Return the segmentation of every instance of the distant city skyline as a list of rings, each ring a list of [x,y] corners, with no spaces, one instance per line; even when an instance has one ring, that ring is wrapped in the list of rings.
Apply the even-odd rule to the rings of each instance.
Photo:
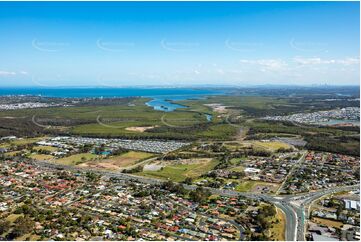
[[[360,75],[360,47],[359,2],[0,2],[0,87],[33,86],[37,87],[82,86],[116,87],[129,86],[222,86],[279,85],[359,85]]]

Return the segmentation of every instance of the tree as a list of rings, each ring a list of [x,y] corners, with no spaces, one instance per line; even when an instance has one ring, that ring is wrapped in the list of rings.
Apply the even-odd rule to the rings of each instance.
[[[201,203],[206,201],[211,194],[211,192],[207,189],[202,188],[204,187],[197,187],[196,190],[191,191],[189,195],[191,200],[195,201],[193,202],[197,202]]]
[[[32,229],[34,225],[34,222],[28,217],[20,217],[15,220],[15,225],[12,231],[8,234],[8,238],[6,239],[10,239],[12,240],[25,234],[30,232]]]
[[[262,207],[260,213],[264,215],[266,217],[272,217],[276,215],[276,211],[275,207],[271,205],[267,205],[267,206]]]
[[[192,178],[188,177],[184,180],[184,182],[185,184],[190,185],[192,184]]]
[[[100,175],[95,174],[97,173],[91,172],[86,172],[86,176],[89,181],[98,181],[100,179]]]
[[[0,224],[0,234],[2,234],[6,232],[10,229],[10,222],[8,221],[1,221]]]

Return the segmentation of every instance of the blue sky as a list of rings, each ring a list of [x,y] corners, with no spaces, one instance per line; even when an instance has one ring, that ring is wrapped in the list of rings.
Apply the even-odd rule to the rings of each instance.
[[[359,2],[152,2],[49,2],[0,2],[0,86],[119,86],[142,85],[202,85],[206,84],[221,85],[295,84],[300,85],[323,84],[360,84],[359,55],[360,49]]]

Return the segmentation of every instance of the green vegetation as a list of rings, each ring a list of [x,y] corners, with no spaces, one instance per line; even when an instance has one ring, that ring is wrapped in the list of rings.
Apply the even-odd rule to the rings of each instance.
[[[280,105],[287,104],[287,100],[278,98],[271,97],[249,96],[212,96],[207,99],[201,100],[182,101],[178,103],[188,106],[196,110],[204,110],[203,104],[218,103],[228,107],[229,110],[244,112],[251,114],[260,114],[266,112],[266,110],[274,111]]]
[[[45,138],[46,137],[37,137],[33,138],[23,138],[7,141],[0,144],[0,148],[10,148],[15,146],[19,147],[25,147],[29,145],[32,145],[41,140]]]
[[[35,160],[43,161],[46,160],[52,160],[54,157],[50,155],[42,154],[32,154],[28,157]]]
[[[319,127],[308,125],[297,126],[293,124],[285,122],[256,121],[255,121],[247,123],[250,127],[248,134],[250,137],[255,138],[260,134],[266,133],[283,133],[297,135],[303,137],[307,142],[306,148],[313,150],[322,151],[360,156],[359,141],[359,131],[343,130],[339,128],[329,127]]]
[[[133,166],[140,162],[153,156],[155,154],[143,152],[129,151],[118,155],[114,155],[101,159],[103,157],[98,157],[99,159],[82,162],[81,161],[81,166],[84,167],[93,167],[101,169],[110,170],[118,170],[122,168],[126,168],[130,166]],[[80,162],[75,163],[80,165]]]
[[[148,158],[154,155],[155,154],[144,152],[134,151],[131,151],[127,152],[121,155],[121,157],[125,158],[129,158],[133,159],[142,160],[146,158]]]
[[[236,186],[235,190],[241,192],[248,192],[253,190],[257,185],[271,186],[274,184],[265,182],[257,181],[241,181],[240,180],[239,185]]]
[[[77,154],[62,158],[54,160],[55,163],[66,165],[75,165],[86,162],[86,161],[93,160],[99,157],[97,155],[89,153],[79,153],[81,154]]]
[[[281,142],[266,142],[254,141],[253,143],[252,141],[253,146],[257,149],[258,148],[264,149],[273,152],[275,152],[281,149],[290,149],[291,147],[291,146],[285,143]]]
[[[285,236],[286,220],[284,213],[278,208],[276,208],[276,215],[270,219],[272,224],[269,230],[269,236],[272,240],[277,241],[283,241],[285,240]]]
[[[221,96],[209,96],[204,99],[179,101],[176,102],[187,107],[171,112],[156,111],[144,103],[150,100],[146,98],[133,98],[94,100],[77,106],[67,107],[58,107],[35,109],[13,110],[4,111],[0,113],[0,135],[36,136],[45,135],[80,135],[94,137],[138,138],[193,140],[241,140],[245,139],[253,140],[268,139],[276,136],[281,137],[297,137],[308,142],[306,148],[313,150],[326,151],[359,156],[359,129],[355,128],[327,127],[319,127],[308,125],[296,125],[291,123],[263,121],[258,118],[270,115],[284,115],[301,112],[310,112],[348,106],[360,105],[358,103],[347,99],[328,103],[324,98],[332,98],[335,94],[318,94],[311,90],[304,91],[294,90],[292,92],[284,90],[250,90],[247,97],[235,90],[233,95]],[[277,144],[265,146],[259,143],[255,143],[260,147],[272,152],[282,149],[288,149],[284,145]],[[224,107],[224,113],[219,113],[204,104],[219,104]],[[13,145],[25,145],[30,143],[20,140],[13,143],[1,143],[0,147],[7,148]],[[133,129],[138,127],[151,127],[142,131]],[[212,114],[212,121],[207,121],[206,114]],[[35,125],[33,121],[41,125]]]
[[[49,146],[36,146],[32,148],[37,151],[46,151],[53,152],[58,150],[57,148]]]
[[[194,164],[187,164],[167,166],[158,171],[144,171],[140,173],[138,173],[138,175],[147,176],[157,178],[165,179],[169,179],[173,181],[178,182],[184,181],[187,177],[194,178],[196,178],[209,171],[213,169],[218,163],[217,161],[213,160],[209,162],[202,162]]]

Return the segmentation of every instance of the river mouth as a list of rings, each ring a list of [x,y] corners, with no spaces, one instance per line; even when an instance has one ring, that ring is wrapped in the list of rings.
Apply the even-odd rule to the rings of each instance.
[[[194,100],[204,99],[206,97],[198,96],[175,96],[171,97],[167,96],[169,97],[151,97],[153,98],[151,101],[144,103],[148,106],[153,108],[154,110],[166,112],[172,112],[178,109],[187,108],[187,106],[175,103],[175,101]],[[205,115],[207,122],[211,122],[213,118],[213,115],[207,113],[203,114]]]

